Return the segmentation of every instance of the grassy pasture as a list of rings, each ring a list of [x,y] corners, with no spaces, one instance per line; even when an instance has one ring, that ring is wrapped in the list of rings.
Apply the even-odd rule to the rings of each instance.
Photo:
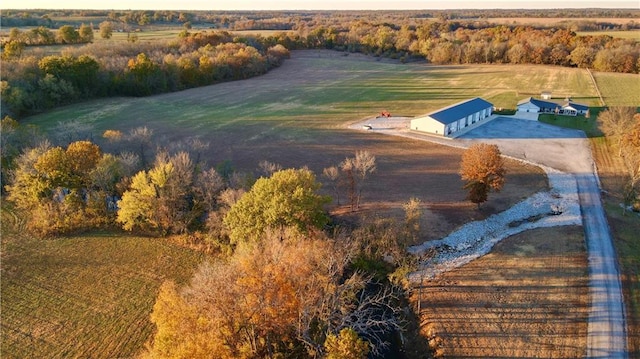
[[[640,106],[640,75],[636,74],[610,73],[606,72],[593,72],[593,75],[599,89],[607,106]]]
[[[185,284],[203,258],[200,253],[168,243],[165,239],[139,237],[106,233],[96,233],[91,235],[50,240],[35,239],[23,234],[10,208],[3,204],[2,213],[2,276],[1,287],[2,327],[1,358],[113,358],[133,357],[138,354],[155,329],[149,318],[160,284],[165,280],[170,279]]]

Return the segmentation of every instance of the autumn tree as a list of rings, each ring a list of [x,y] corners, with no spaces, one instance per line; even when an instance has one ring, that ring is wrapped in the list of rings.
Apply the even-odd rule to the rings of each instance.
[[[349,328],[343,328],[337,335],[331,334],[328,335],[324,344],[326,352],[326,359],[366,359],[369,352],[369,343],[361,339],[353,329]]]
[[[64,25],[58,29],[57,37],[58,41],[64,44],[72,44],[80,42],[80,35],[74,27],[70,25]]]
[[[118,203],[117,221],[127,230],[140,229],[146,231],[157,231],[162,234],[173,233],[184,233],[201,213],[202,208],[193,207],[194,185],[193,187],[195,167],[187,153],[183,152],[171,156],[163,152],[157,156],[154,167],[148,171],[141,171],[133,177],[130,187],[122,196],[122,198]]]
[[[324,205],[330,201],[329,197],[318,195],[320,184],[316,181],[315,176],[309,169],[287,169],[273,173],[272,177],[258,179],[249,192],[245,193],[240,199],[230,210],[224,218],[224,223],[229,232],[230,240],[236,244],[247,241],[257,241],[269,228],[277,230],[292,226],[304,234],[312,229],[320,229],[328,222],[328,218],[323,209]]]
[[[88,43],[93,41],[94,37],[93,30],[92,26],[82,23],[78,31],[80,40],[82,42]]]
[[[460,174],[463,181],[466,181],[464,188],[469,191],[467,198],[472,202],[479,205],[487,200],[489,191],[494,191],[499,192],[504,184],[506,171],[504,167],[504,161],[497,145],[479,143],[471,146],[463,153],[462,157]]]
[[[109,21],[105,21],[99,24],[99,31],[101,38],[105,39],[109,39],[112,37],[113,31],[113,23]]]
[[[390,289],[371,290],[368,279],[358,274],[346,274],[350,255],[341,244],[324,238],[300,236],[294,229],[284,236],[268,234],[255,244],[241,247],[228,261],[202,264],[188,286],[180,291],[171,283],[163,285],[151,317],[158,330],[147,355],[154,358],[189,358],[207,355],[219,358],[296,357],[321,357],[325,354],[338,358],[353,354],[360,358],[368,352],[379,354],[386,345],[384,335],[400,328],[399,309],[395,305],[397,297]]]
[[[376,158],[369,151],[363,150],[365,151],[356,151],[355,156],[346,158],[340,165],[341,170],[345,174],[348,191],[348,195],[352,212],[359,208],[362,197],[362,193],[369,177],[376,169]]]
[[[44,235],[62,233],[98,226],[106,223],[107,206],[103,196],[97,194],[93,174],[104,155],[98,146],[88,141],[78,141],[70,144],[67,148],[53,147],[46,143],[33,149],[28,149],[18,158],[11,185],[7,186],[8,198],[28,217],[28,227],[34,231]]]
[[[624,191],[627,205],[632,205],[635,211],[640,211],[640,187],[640,114],[636,113],[633,117],[632,125],[628,128],[626,133],[622,137],[621,145],[622,147],[622,156],[629,178],[628,183],[625,187]]]
[[[2,57],[5,59],[18,58],[21,56],[25,45],[22,41],[12,40],[3,45],[3,50]]]
[[[621,156],[623,152],[625,143],[625,137],[628,133],[629,129],[633,127],[634,120],[634,116],[637,110],[633,107],[612,107],[601,112],[598,116],[598,121],[603,132],[607,137],[614,141],[618,149],[618,155]]]

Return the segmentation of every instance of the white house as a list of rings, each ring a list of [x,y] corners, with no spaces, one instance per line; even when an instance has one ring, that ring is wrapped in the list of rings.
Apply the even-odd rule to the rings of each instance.
[[[570,115],[574,116],[579,115],[585,115],[587,114],[589,110],[588,106],[581,104],[576,103],[569,101],[568,101],[562,106],[563,114],[566,115]]]
[[[574,116],[579,115],[585,115],[588,111],[588,106],[572,102],[567,99],[563,104],[559,103],[537,99],[530,97],[517,102],[517,111],[521,112],[544,113],[551,113]]]
[[[521,112],[544,113],[555,113],[559,111],[561,106],[554,102],[536,99],[532,97],[522,100],[517,103],[517,111]]]
[[[449,136],[462,129],[487,118],[492,114],[493,105],[485,100],[480,98],[473,99],[464,101],[422,116],[417,117],[411,120],[411,130],[426,132],[445,136]]]

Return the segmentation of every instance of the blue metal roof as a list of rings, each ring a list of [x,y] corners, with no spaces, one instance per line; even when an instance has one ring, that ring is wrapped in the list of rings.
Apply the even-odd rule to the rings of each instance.
[[[427,115],[443,124],[449,124],[487,108],[492,108],[494,105],[485,100],[480,98],[475,98],[473,99],[464,101],[431,113]]]
[[[575,109],[579,111],[586,111],[590,108],[586,105],[585,105],[569,101],[563,105],[563,108],[569,107],[573,107]]]
[[[577,110],[587,111],[588,107],[589,106],[569,101],[566,101],[562,104],[554,102],[538,99],[532,98],[534,97],[529,97],[518,102],[517,105],[522,105],[528,103],[530,103],[542,109],[550,109],[561,108],[563,109],[570,106]]]

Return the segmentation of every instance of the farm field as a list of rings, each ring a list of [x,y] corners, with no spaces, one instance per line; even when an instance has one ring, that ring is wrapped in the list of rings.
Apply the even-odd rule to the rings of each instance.
[[[90,235],[49,240],[37,239],[24,235],[10,208],[3,203],[2,214],[2,269],[1,276],[2,338],[0,356],[5,359],[22,358],[60,358],[64,357],[97,358],[134,357],[139,353],[155,328],[149,318],[161,283],[169,279],[183,284],[190,278],[194,270],[203,260],[203,254],[168,243],[166,239],[137,237],[110,233],[95,233]]]
[[[378,157],[378,171],[364,195],[365,208],[376,210],[399,209],[402,202],[412,197],[419,197],[453,223],[444,226],[443,230],[448,230],[470,219],[505,209],[522,198],[545,186],[541,171],[510,163],[510,176],[504,191],[491,197],[481,214],[466,202],[457,170],[461,150],[426,143],[346,130],[345,123],[372,116],[384,109],[396,115],[418,115],[473,96],[484,96],[499,106],[514,107],[519,92],[555,87],[561,92],[570,92],[588,102],[596,101],[582,70],[550,67],[518,66],[454,66],[437,67],[420,64],[404,65],[388,61],[378,61],[364,56],[327,51],[298,51],[280,68],[261,77],[146,98],[112,99],[94,101],[67,107],[27,119],[51,131],[59,121],[77,121],[89,124],[96,140],[105,129],[118,129],[124,132],[141,125],[154,129],[157,143],[172,144],[190,137],[199,137],[211,144],[206,158],[212,165],[229,159],[238,170],[254,171],[261,160],[276,162],[286,167],[308,166],[318,174],[326,167],[336,164],[359,149],[367,149]],[[427,231],[426,236],[439,236],[440,232]]]
[[[413,197],[419,197],[425,204],[423,239],[439,238],[463,223],[503,210],[548,185],[545,176],[538,168],[508,161],[507,184],[501,193],[491,195],[481,211],[467,201],[458,173],[461,150],[429,143],[346,129],[346,124],[370,117],[385,109],[396,115],[414,116],[475,96],[482,96],[500,107],[513,108],[518,100],[553,87],[555,95],[571,94],[575,100],[596,106],[598,101],[586,70],[543,66],[478,65],[470,66],[431,66],[417,63],[405,64],[357,55],[326,51],[302,51],[293,53],[283,66],[261,77],[146,98],[122,98],[98,100],[66,107],[26,119],[26,123],[38,124],[54,135],[59,122],[75,121],[88,125],[96,142],[105,129],[127,130],[140,126],[147,126],[155,131],[155,143],[175,147],[185,139],[198,137],[211,144],[205,158],[212,165],[229,159],[237,170],[254,171],[261,160],[276,162],[286,167],[308,166],[318,174],[324,168],[338,163],[358,150],[366,149],[376,155],[378,168],[364,193],[364,212],[382,215],[400,215],[402,203]],[[148,239],[106,235],[106,242],[100,235],[41,242],[32,240],[21,241],[3,236],[3,271],[8,257],[25,252],[45,256],[79,247],[91,251],[85,255],[100,268],[107,270],[114,254],[99,246],[121,244],[124,253],[137,253],[140,245],[142,259],[131,256],[129,265],[151,261],[150,257],[175,262],[177,248]],[[39,312],[43,319],[35,320],[22,311],[7,325],[3,320],[2,335],[32,327],[34,323],[58,323],[54,313]],[[3,309],[39,301],[18,290],[6,297],[3,272]],[[80,287],[105,280],[95,268],[88,274],[77,264],[75,269],[59,273],[75,273]],[[72,343],[36,348],[55,354],[83,344],[96,346],[95,338],[85,336]],[[146,326],[145,333],[130,336],[123,353],[137,353],[148,339],[151,328]],[[145,292],[154,292],[159,284],[155,275],[160,267],[155,270],[143,269],[131,278],[144,278]],[[182,282],[191,274],[169,267],[164,273]],[[82,322],[82,307],[66,314],[85,327],[94,328],[95,324]],[[129,323],[134,320],[117,310],[123,309],[113,305],[104,310],[105,315],[113,317],[125,316]],[[550,238],[564,237],[566,229],[547,229],[541,237]],[[42,268],[35,287],[51,282],[48,271]],[[198,260],[184,254],[186,267],[193,268]],[[48,291],[41,294],[66,303],[74,303],[70,298],[58,299]],[[140,308],[151,308],[156,293],[147,300]],[[15,275],[28,264],[17,259]],[[55,258],[50,256],[46,265],[57,269]],[[76,259],[85,254],[76,250]]]
[[[421,296],[421,321],[426,324],[422,330],[435,348],[435,355],[439,358],[477,358],[481,357],[522,358],[542,357],[551,358],[570,358],[583,357],[586,353],[587,320],[589,307],[587,257],[581,227],[560,227],[531,230],[506,239],[497,244],[491,253],[464,266],[444,274],[435,280],[424,283]]]
[[[640,30],[628,30],[626,31],[578,31],[577,34],[581,36],[596,36],[605,35],[610,36],[616,38],[630,39],[634,39],[640,41]]]
[[[636,74],[608,73],[602,72],[593,72],[593,75],[599,89],[607,106],[640,106],[640,75]]]
[[[594,22],[601,22],[622,25],[637,21],[635,18],[599,17],[579,18],[565,17],[567,18],[555,17],[547,17],[543,18],[529,17],[514,17],[512,18],[487,18],[486,21],[490,23],[503,24],[533,25],[551,26],[556,25],[577,22],[583,21]]]

